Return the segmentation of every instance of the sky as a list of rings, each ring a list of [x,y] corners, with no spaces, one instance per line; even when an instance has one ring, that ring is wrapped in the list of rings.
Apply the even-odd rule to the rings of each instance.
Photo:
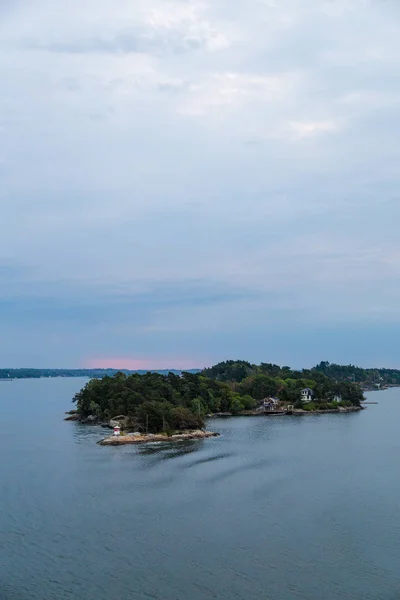
[[[52,367],[199,368],[230,358],[308,367],[322,360],[368,366],[400,367],[400,190],[400,2],[394,0],[86,0],[0,0],[0,367]]]

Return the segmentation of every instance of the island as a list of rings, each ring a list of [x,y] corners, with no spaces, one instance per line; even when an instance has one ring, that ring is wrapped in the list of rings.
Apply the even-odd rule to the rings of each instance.
[[[219,435],[205,430],[206,421],[216,416],[278,416],[352,412],[362,410],[363,392],[361,386],[351,381],[339,381],[327,375],[317,368],[299,371],[267,363],[256,365],[243,361],[224,361],[198,373],[188,372],[163,374],[155,372],[127,374],[121,371],[104,377],[91,379],[73,398],[77,408],[69,413],[65,420],[75,420],[85,424],[95,424],[116,429],[117,435],[109,436],[99,442],[105,445],[137,444],[151,441],[180,441],[190,439],[203,439]]]

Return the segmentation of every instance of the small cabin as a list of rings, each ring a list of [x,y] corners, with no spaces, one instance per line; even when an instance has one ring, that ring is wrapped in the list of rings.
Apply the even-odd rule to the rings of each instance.
[[[113,431],[113,435],[116,436],[120,436],[120,426],[116,425],[115,427],[114,425]]]
[[[312,401],[314,397],[314,393],[312,389],[307,387],[301,390],[301,398],[302,402],[307,403],[311,402]]]
[[[263,410],[274,410],[279,404],[279,399],[274,397],[266,397],[268,398],[264,398],[261,402],[261,406],[265,409]]]

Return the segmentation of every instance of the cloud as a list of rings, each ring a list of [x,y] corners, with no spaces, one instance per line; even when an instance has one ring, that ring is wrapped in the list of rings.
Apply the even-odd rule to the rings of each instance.
[[[136,53],[153,54],[157,56],[173,55],[190,52],[204,48],[213,48],[225,43],[221,37],[218,42],[218,36],[211,33],[205,33],[198,32],[192,36],[165,28],[165,29],[146,34],[140,30],[129,29],[117,33],[111,37],[78,39],[74,40],[41,42],[33,40],[27,42],[27,46],[32,49],[45,50],[57,53],[83,54],[88,53]]]
[[[141,330],[153,325],[155,319],[158,314],[166,311],[205,306],[225,305],[252,296],[252,291],[241,289],[237,286],[205,280],[191,280],[158,282],[144,281],[132,283],[128,282],[99,282],[87,280],[83,281],[62,279],[56,280],[41,280],[38,274],[23,268],[4,267],[0,272],[3,288],[0,294],[0,324],[18,319],[20,323],[63,326],[84,328],[103,323],[118,323],[123,319],[129,321],[131,327]],[[30,280],[25,274],[30,273]]]
[[[335,131],[338,127],[332,122],[328,121],[316,122],[304,121],[302,122],[295,122],[289,123],[289,127],[295,134],[299,139],[304,138],[322,134]]]
[[[72,1],[68,14],[79,14],[80,19],[78,25],[63,13],[50,11],[46,2],[40,2],[36,19],[39,27],[35,28],[35,34],[27,33],[20,41],[29,48],[57,53],[80,54],[148,53],[161,57],[189,53],[200,49],[214,51],[229,47],[234,40],[234,33],[217,22],[212,22],[203,14],[206,12],[202,3],[192,1],[187,3],[176,1],[161,2],[154,0],[150,3],[139,0],[135,4],[135,8],[125,1],[119,0],[113,6],[103,1],[92,6],[92,2],[87,0],[84,4]]]
[[[400,87],[394,75],[400,65],[397,4],[362,0],[328,2],[215,0],[136,0],[74,0],[58,6],[47,0],[8,4],[0,22],[1,51],[0,152],[2,234],[0,238],[0,325],[4,348],[0,361],[44,361],[46,357],[71,364],[90,356],[166,358],[179,356],[217,358],[233,353],[263,359],[276,348],[285,363],[318,353],[295,340],[318,340],[317,331],[324,328],[337,349],[338,331],[349,341],[348,331],[366,331],[371,343],[379,325],[395,332],[399,319],[398,253],[399,181],[398,115]]]
[[[188,94],[185,105],[179,111],[185,115],[199,116],[207,114],[214,109],[225,110],[230,108],[239,109],[254,103],[277,102],[291,87],[290,76],[271,76],[246,73],[230,72],[226,73],[214,73],[206,80],[191,84],[188,89]]]

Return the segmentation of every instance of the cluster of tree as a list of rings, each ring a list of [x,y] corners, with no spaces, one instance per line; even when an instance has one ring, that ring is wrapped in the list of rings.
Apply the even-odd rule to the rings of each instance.
[[[117,369],[46,369],[21,368],[16,369],[0,369],[0,379],[15,379],[38,378],[61,377],[77,377],[100,378],[107,376],[112,376],[119,372]],[[183,372],[180,370],[161,370],[155,372],[166,375],[170,372],[172,372],[178,375]],[[136,371],[128,370],[122,370],[126,374],[131,374],[135,373],[140,374],[146,374],[147,370],[140,370]],[[188,372],[196,373],[200,371],[195,369]]]
[[[248,377],[239,384],[235,384],[235,389],[241,394],[248,394],[256,400],[261,400],[266,397],[271,396],[277,396],[282,402],[293,404],[298,407],[301,407],[301,390],[304,388],[312,388],[315,399],[319,402],[324,403],[330,403],[334,401],[338,398],[353,405],[359,405],[363,398],[363,393],[361,388],[356,384],[349,382],[335,382],[324,376],[318,376],[314,377],[310,376],[301,378],[289,377],[285,379],[279,378],[274,378],[263,374]]]
[[[269,396],[277,396],[281,401],[290,403],[297,406],[301,406],[301,390],[307,387],[312,389],[317,400],[322,403],[328,403],[333,402],[335,398],[341,398],[343,402],[358,406],[363,399],[363,393],[360,386],[351,381],[336,380],[317,369],[292,370],[286,366],[282,367],[268,363],[261,363],[261,365],[255,365],[245,361],[236,361],[230,360],[218,364],[203,371],[201,375],[220,381],[228,383],[233,391],[237,392],[241,396],[250,396],[257,401]]]
[[[185,372],[179,375],[171,372],[166,375],[149,372],[143,375],[137,373],[129,375],[121,372],[90,380],[74,398],[78,412],[82,418],[93,416],[101,420],[108,420],[118,415],[124,415],[129,418],[131,426],[154,432],[199,428],[204,426],[204,418],[207,414],[226,413],[238,414],[245,410],[253,410],[261,400],[269,396],[277,396],[281,401],[298,407],[302,407],[301,390],[306,387],[313,389],[315,400],[321,408],[326,407],[339,399],[345,404],[358,406],[363,399],[361,387],[351,381],[335,381],[317,369],[298,371],[293,371],[288,367],[281,367],[264,363],[258,366],[242,361],[228,361],[217,365],[200,373]]]
[[[372,387],[382,385],[400,385],[400,370],[395,369],[377,368],[370,368],[366,369],[350,365],[345,366],[323,361],[313,369],[314,370],[338,381],[350,381],[358,383],[364,386]]]
[[[82,390],[75,395],[74,400],[81,417],[95,416],[101,420],[108,420],[118,415],[125,415],[130,419],[131,425],[152,432],[200,428],[204,426],[204,416],[210,413],[227,412],[238,413],[245,409],[255,408],[256,403],[252,397],[238,394],[228,384],[212,380],[200,375],[186,372],[180,376],[173,373],[165,375],[154,373],[127,375],[119,371],[113,377],[107,376],[89,381]]]
[[[278,377],[282,375],[287,375],[293,373],[289,367],[280,367],[280,366],[268,363],[262,363],[259,366],[246,361],[238,360],[226,360],[202,371],[202,375],[218,381],[231,382],[239,383],[248,377],[259,374],[268,375],[272,377]]]

